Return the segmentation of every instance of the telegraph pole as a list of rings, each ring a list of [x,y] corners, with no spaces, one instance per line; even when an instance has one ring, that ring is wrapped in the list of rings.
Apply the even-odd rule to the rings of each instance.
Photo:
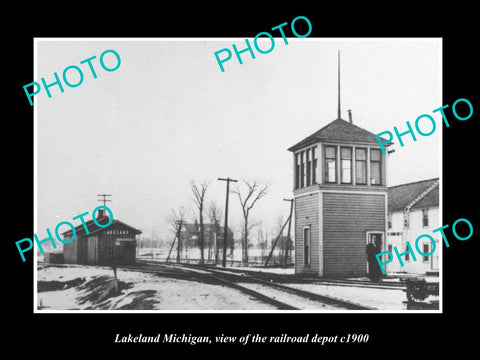
[[[176,222],[176,223],[178,227],[177,232],[177,263],[181,262],[180,261],[180,254],[182,250],[181,235],[181,230],[183,223],[182,219]]]
[[[272,246],[272,248],[269,254],[264,266],[267,267],[269,262],[271,259],[273,255],[274,250],[286,225],[287,225],[288,222],[288,234],[290,234],[290,229],[292,216],[293,210],[293,199],[282,199],[285,201],[289,201],[291,202],[290,213],[288,218],[286,221],[283,225],[275,241]]]
[[[226,195],[225,216],[224,229],[223,250],[223,261],[222,263],[223,267],[226,267],[227,244],[228,228],[228,213],[229,193],[229,186],[230,182],[236,182],[238,181],[233,179],[227,178],[218,178],[219,181],[225,181],[227,182]]]
[[[282,199],[285,201],[289,201],[291,206],[290,207],[290,213],[288,226],[287,235],[287,242],[285,251],[284,264],[285,265],[287,265],[288,255],[288,253],[290,245],[290,241],[291,225],[291,220],[293,212],[294,199]]]
[[[109,200],[105,198],[108,196],[113,196],[110,194],[97,194],[97,196],[100,196],[104,198],[102,199],[97,199],[97,201],[103,202],[103,206],[106,206],[106,202],[110,202],[113,200]]]
[[[114,255],[109,257],[111,260],[111,266],[113,270],[114,276],[114,280],[115,294],[119,293],[118,283],[117,272],[117,260],[118,262],[117,256],[118,252],[117,251],[117,246],[115,245],[114,251]],[[102,202],[103,202],[103,206],[106,206],[106,202],[110,202],[113,201],[105,198],[108,196],[113,196],[110,194],[97,194],[97,196],[102,197],[104,198],[102,199],[97,199],[97,201]],[[100,214],[103,214],[103,210],[101,210]]]

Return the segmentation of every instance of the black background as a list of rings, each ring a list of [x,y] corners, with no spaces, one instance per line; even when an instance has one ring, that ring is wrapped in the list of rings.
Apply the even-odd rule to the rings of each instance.
[[[458,2],[444,6],[421,8],[403,3],[385,3],[380,7],[375,6],[339,4],[336,8],[323,4],[293,9],[290,4],[271,6],[260,11],[258,6],[248,6],[244,3],[225,3],[216,6],[203,4],[195,8],[183,2],[181,11],[161,3],[142,4],[136,1],[135,5],[126,3],[112,3],[101,10],[97,4],[79,4],[61,7],[37,5],[23,9],[10,8],[4,16],[11,21],[2,23],[4,37],[3,68],[7,83],[2,92],[4,112],[3,150],[4,208],[2,261],[5,281],[3,290],[5,345],[21,352],[29,350],[52,358],[99,353],[124,354],[129,350],[160,357],[171,351],[181,358],[189,352],[194,355],[207,351],[226,356],[266,350],[282,353],[287,349],[306,356],[320,356],[348,351],[385,358],[395,354],[414,358],[443,354],[447,348],[463,354],[475,345],[477,301],[476,262],[480,229],[476,210],[478,201],[478,152],[474,146],[480,109],[478,95],[478,60],[474,30],[478,30],[478,19],[473,18],[474,8]],[[474,236],[465,242],[455,240],[450,230],[445,231],[452,245],[444,250],[443,268],[444,280],[444,314],[119,314],[33,314],[33,269],[31,251],[22,264],[14,242],[33,235],[33,113],[22,87],[33,80],[33,37],[234,37],[249,38],[300,15],[308,17],[313,26],[312,37],[443,37],[443,104],[450,104],[446,112],[451,126],[443,131],[443,224],[451,224],[459,218],[468,218],[474,226]],[[287,334],[300,336],[309,333],[323,335],[370,334],[368,344],[302,344],[197,345],[159,344],[113,344],[116,333],[154,335],[162,333],[239,336],[258,333],[263,336]],[[467,98],[473,104],[474,116],[466,121],[457,121],[451,113],[451,104],[459,98]]]

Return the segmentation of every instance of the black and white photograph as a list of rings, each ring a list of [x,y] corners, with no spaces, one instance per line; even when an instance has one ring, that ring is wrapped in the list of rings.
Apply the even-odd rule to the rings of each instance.
[[[420,114],[431,113],[441,101],[442,39],[336,39],[276,38],[273,42],[266,36],[252,44],[239,38],[221,40],[201,39],[40,39],[36,40],[37,75],[44,74],[50,92],[36,95],[37,156],[36,169],[37,201],[36,206],[38,239],[48,238],[45,228],[54,229],[61,239],[48,240],[36,249],[36,310],[151,311],[334,311],[431,311],[440,310],[441,251],[434,251],[442,241],[440,233],[431,233],[441,225],[440,207],[441,129],[429,136],[421,136],[433,129],[430,120],[414,121]],[[385,146],[375,135],[396,127],[404,134]],[[74,88],[52,84],[54,70],[70,65],[77,66],[62,72],[63,82],[81,84]],[[214,52],[236,53],[239,58],[224,62],[222,72]],[[414,251],[398,257],[392,248],[408,252],[408,241]],[[419,128],[408,133],[407,120]],[[269,54],[260,54],[257,49],[274,48]],[[431,234],[431,238],[414,241],[422,234]]]
[[[179,12],[160,3],[77,6],[54,9],[50,4],[33,4],[7,14],[14,21],[5,23],[5,114],[4,168],[5,243],[4,290],[7,351],[34,348],[34,356],[51,359],[78,356],[120,358],[135,355],[162,357],[243,356],[265,357],[310,356],[327,359],[348,356],[376,358],[398,353],[411,358],[470,352],[476,342],[476,332],[466,327],[475,317],[478,222],[476,172],[478,100],[474,10],[462,4],[425,9],[407,4],[314,4],[297,9],[279,4],[265,12],[245,4],[186,5]]]

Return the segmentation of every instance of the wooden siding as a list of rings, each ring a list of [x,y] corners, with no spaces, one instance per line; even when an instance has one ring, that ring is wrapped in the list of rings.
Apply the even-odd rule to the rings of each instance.
[[[319,193],[313,193],[308,195],[296,197],[295,200],[295,273],[307,273],[318,274],[319,266],[319,221]],[[310,250],[311,254],[311,258],[310,265],[304,266],[304,255],[303,232],[304,227],[307,227],[310,226],[311,246]]]
[[[99,259],[98,255],[99,249],[98,240],[98,236],[89,236],[87,239],[87,250],[88,248],[87,262],[90,264],[97,264]]]
[[[88,264],[107,264],[111,256],[115,255],[119,263],[126,264],[131,264],[135,262],[136,250],[136,235],[127,227],[120,224],[115,224],[93,234],[86,235],[77,233],[76,237],[72,242],[65,244],[63,250],[65,263]],[[88,248],[89,243],[88,238],[97,238],[96,242],[97,246],[96,250]],[[133,241],[128,244],[115,245],[115,240],[118,239],[132,239]],[[90,241],[92,246],[95,243]],[[68,235],[65,239],[70,239]]]
[[[87,236],[83,235],[79,236],[77,234],[78,238],[73,241],[78,243],[77,244],[77,263],[80,264],[86,264],[87,262]]]
[[[67,263],[73,263],[71,264],[77,263],[77,243],[75,238],[74,240],[70,242],[63,245],[64,262]],[[71,234],[70,236],[65,236],[62,240],[67,241],[71,239]]]
[[[64,263],[84,264],[88,263],[87,262],[87,238],[83,235],[77,233],[75,239],[68,243],[63,245]],[[69,235],[64,237],[64,241],[71,239],[71,235]]]
[[[367,266],[365,249],[366,245],[366,231],[385,231],[385,194],[370,194],[332,193],[324,192],[323,197],[323,235],[324,277],[365,276]]]
[[[108,264],[109,260],[112,256],[116,256],[118,264],[130,264],[135,263],[136,251],[136,247],[135,234],[127,227],[123,226],[120,224],[114,224],[106,228],[98,233],[98,264]],[[123,243],[116,245],[116,239],[133,239],[128,245]]]

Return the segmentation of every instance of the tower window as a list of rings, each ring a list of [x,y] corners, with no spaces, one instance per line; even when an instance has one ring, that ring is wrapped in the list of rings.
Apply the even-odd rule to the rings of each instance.
[[[313,147],[312,150],[312,184],[316,184],[317,183],[316,178],[317,163],[316,152],[316,147]]]
[[[310,186],[311,184],[311,161],[310,154],[311,150],[307,148],[306,153],[306,186]]]
[[[300,156],[297,152],[297,154],[295,154],[295,189],[298,189],[300,185]]]
[[[342,147],[341,150],[341,182],[347,184],[351,184],[352,180],[352,149],[350,148],[346,148]]]
[[[355,151],[355,176],[356,184],[365,185],[366,183],[367,174],[366,163],[366,149],[362,148],[356,148]]]
[[[325,182],[328,183],[335,183],[336,181],[336,147],[334,146],[325,146]]]
[[[294,155],[294,170],[295,174],[294,181],[294,188],[297,189],[312,185],[317,184],[316,174],[318,161],[316,153],[316,146],[315,146],[299,152]]]
[[[381,185],[381,165],[380,150],[378,149],[371,149],[370,154],[370,184],[373,185]]]
[[[300,174],[300,187],[302,187],[302,189],[305,185],[305,161],[304,157],[305,152],[303,150],[300,154],[301,171]]]

